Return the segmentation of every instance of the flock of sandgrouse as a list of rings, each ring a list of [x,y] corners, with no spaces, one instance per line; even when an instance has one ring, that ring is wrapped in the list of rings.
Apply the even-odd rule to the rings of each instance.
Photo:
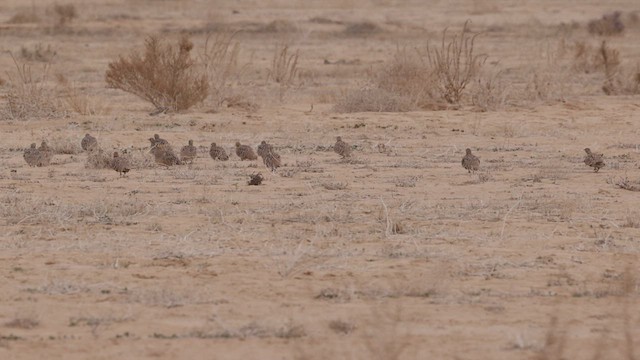
[[[192,163],[197,157],[197,148],[193,145],[193,141],[189,140],[187,145],[182,147],[179,158],[167,140],[161,138],[157,133],[149,140],[151,144],[150,152],[154,155],[156,163],[168,166]],[[243,145],[239,142],[235,143],[236,155],[242,160],[257,160],[260,156],[268,170],[274,171],[281,166],[281,157],[272,146],[263,140],[258,146],[256,153],[250,145]],[[32,143],[30,147],[24,151],[24,158],[29,166],[45,166],[49,165],[53,156],[53,151],[43,140],[40,147],[36,147],[36,143]],[[125,157],[121,157],[118,152],[114,152],[109,166],[123,177],[131,170],[129,160]],[[603,154],[593,153],[589,148],[585,148],[586,155],[583,163],[593,168],[596,173],[604,166]],[[472,153],[471,149],[467,148],[466,153],[461,162],[462,166],[471,174],[480,169],[480,159]],[[352,146],[345,142],[338,136],[332,150],[343,158],[351,157]],[[212,142],[209,152],[212,160],[227,161],[229,157],[225,149]],[[81,141],[82,149],[89,152],[99,150],[97,139],[88,133]]]

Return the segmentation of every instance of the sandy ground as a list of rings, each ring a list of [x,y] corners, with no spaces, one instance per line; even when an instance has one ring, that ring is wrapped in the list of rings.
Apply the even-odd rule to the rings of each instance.
[[[481,113],[466,105],[458,110],[343,114],[332,111],[333,104],[348,90],[366,84],[367,73],[390,57],[398,46],[421,46],[447,26],[458,28],[469,18],[475,31],[487,31],[477,46],[490,55],[488,63],[515,72],[525,70],[531,55],[561,39],[591,39],[583,23],[612,10],[635,11],[633,1],[600,2],[436,1],[426,6],[420,1],[349,1],[310,6],[307,1],[220,1],[215,8],[200,1],[77,1],[78,16],[64,32],[48,32],[46,14],[40,24],[8,24],[9,17],[30,7],[11,0],[0,5],[0,50],[16,52],[39,43],[52,46],[57,53],[50,71],[63,73],[90,97],[97,114],[84,116],[72,112],[62,119],[0,120],[0,300],[0,358],[5,359],[518,359],[637,359],[640,355],[640,324],[637,275],[640,246],[640,192],[626,191],[613,185],[620,179],[640,180],[640,104],[637,96],[605,96],[594,74],[560,101],[536,102]],[[232,108],[213,113],[199,107],[181,114],[147,115],[154,108],[129,94],[105,87],[104,74],[109,61],[141,45],[146,35],[201,29],[216,25],[254,29],[277,19],[289,20],[298,30],[281,33],[244,32],[238,36],[247,74],[236,87],[261,107],[255,112]],[[200,155],[193,164],[167,168],[155,165],[134,168],[125,179],[112,170],[86,168],[86,153],[56,154],[50,167],[29,168],[22,158],[23,149],[44,139],[58,146],[69,143],[76,148],[87,131],[97,137],[103,149],[127,150],[140,158],[148,157],[148,138],[157,132],[177,149],[193,138]],[[214,141],[231,151],[235,140],[255,146],[265,138],[281,153],[284,167],[270,174],[260,161],[214,162],[208,155],[208,145]],[[277,86],[266,80],[274,46],[285,39],[300,51],[301,82],[280,100]],[[630,59],[638,59],[640,28],[608,40]],[[366,20],[382,25],[384,32],[371,36],[343,36],[344,23]],[[585,146],[605,154],[607,166],[597,174],[582,163]],[[459,164],[467,146],[481,158],[482,172],[469,175]],[[330,149],[338,134],[355,147],[352,159],[343,160]],[[246,186],[249,175],[259,172],[266,176],[262,186]],[[324,60],[359,60],[355,65],[323,65]],[[559,25],[574,22],[583,26],[559,35]],[[15,67],[7,54],[0,61],[7,74]],[[335,20],[331,25],[308,21],[315,16]],[[43,1],[34,6],[43,15],[52,3]],[[193,42],[201,44],[205,35],[197,32]]]

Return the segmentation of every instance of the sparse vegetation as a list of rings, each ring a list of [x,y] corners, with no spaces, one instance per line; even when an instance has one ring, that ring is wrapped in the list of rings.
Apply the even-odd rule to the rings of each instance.
[[[235,33],[220,33],[207,35],[202,53],[200,56],[200,60],[203,64],[208,81],[209,89],[209,96],[214,110],[217,110],[226,100],[231,107],[235,105],[239,102],[234,100],[239,97],[233,94],[231,86],[233,81],[237,79],[242,71],[238,63],[238,58],[240,49],[239,44],[235,39]]]
[[[456,104],[461,101],[463,93],[466,88],[477,76],[480,70],[487,58],[487,55],[475,53],[475,40],[479,34],[475,34],[471,33],[466,22],[459,34],[455,34],[449,39],[447,39],[447,28],[443,31],[441,43],[439,47],[428,47],[426,56],[437,80],[436,85],[439,91],[439,95],[450,104]]]
[[[56,28],[55,0],[48,3],[3,1],[3,48],[14,51],[16,66],[8,55],[1,59],[0,88],[0,249],[3,270],[0,352],[27,358],[81,357],[87,354],[164,359],[212,354],[246,358],[339,359],[485,358],[490,359],[633,359],[638,357],[640,226],[640,141],[636,121],[638,98],[632,95],[640,21],[632,22],[632,2],[619,2],[625,29],[622,36],[589,35],[585,16],[602,13],[608,5],[594,2],[585,7],[533,2],[506,7],[501,3],[376,1],[310,5],[306,2],[228,2],[213,7],[207,1],[57,1],[75,5],[78,16]],[[154,85],[162,68],[189,92],[202,79],[208,94],[185,111],[172,108],[176,100],[153,102],[105,84],[107,65],[119,63],[119,54],[129,66],[136,55],[146,70],[126,78]],[[254,150],[264,140],[280,155],[282,167],[271,173],[262,159],[240,161],[233,144],[239,142]],[[454,102],[432,55],[460,54],[458,84],[459,101]],[[21,87],[36,85],[55,108],[49,111],[25,90],[23,118],[3,116]],[[467,78],[464,44],[475,36],[476,73]],[[171,47],[170,56],[146,58],[146,35],[157,34],[157,54]],[[584,160],[588,146],[607,163],[596,172]],[[153,153],[160,148],[186,159],[158,164]],[[9,23],[12,15],[32,9],[39,22]],[[467,147],[482,161],[461,161]],[[120,162],[131,170],[126,177],[113,169]],[[169,144],[152,149],[154,133]],[[454,23],[474,12],[474,24]],[[369,18],[374,27],[353,22]]]
[[[26,63],[20,63],[13,55],[11,56],[15,68],[13,72],[8,74],[10,88],[6,96],[6,102],[3,110],[0,114],[2,119],[23,120],[30,118],[59,118],[65,116],[66,112],[60,102],[52,91],[53,87],[49,84],[49,76],[50,66],[44,63],[39,71],[34,71],[33,66]]]
[[[279,99],[282,101],[287,90],[294,85],[298,75],[298,69],[299,51],[297,50],[293,53],[290,52],[289,45],[285,44],[276,45],[271,64],[271,67],[268,72],[268,77],[279,85]]]
[[[106,81],[109,87],[115,88],[131,93],[152,104],[158,109],[168,108],[177,111],[186,110],[203,101],[208,96],[209,84],[206,75],[197,70],[195,62],[191,57],[190,53],[193,48],[193,43],[186,37],[182,37],[176,46],[166,44],[157,36],[150,36],[145,41],[145,48],[144,55],[134,52],[126,57],[122,56],[117,60],[109,63],[109,68],[106,73]]]

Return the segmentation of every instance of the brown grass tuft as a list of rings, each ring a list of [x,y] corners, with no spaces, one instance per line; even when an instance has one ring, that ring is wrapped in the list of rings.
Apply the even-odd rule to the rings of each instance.
[[[280,44],[276,45],[270,69],[268,69],[268,78],[280,85],[279,98],[282,101],[286,92],[289,87],[293,86],[295,81],[298,76],[298,70],[299,50],[297,50],[293,53],[290,52],[288,44]]]
[[[203,101],[208,96],[209,83],[206,75],[196,70],[195,63],[189,54],[194,45],[186,36],[181,38],[175,47],[164,43],[156,36],[149,36],[145,42],[145,52],[142,56],[136,52],[131,53],[128,57],[121,56],[118,60],[111,62],[105,76],[108,86],[131,93],[151,103],[158,109],[171,109],[177,111],[185,110]]]
[[[214,110],[219,109],[222,104],[230,95],[231,88],[230,83],[233,79],[239,77],[241,70],[238,66],[239,43],[233,39],[236,33],[221,33],[215,35],[209,34],[205,42],[204,47],[199,59],[204,66],[204,70],[208,80],[209,88],[209,94]]]
[[[91,151],[87,153],[87,159],[85,167],[91,169],[100,169],[111,168],[112,158],[111,154],[103,151],[102,149],[96,149],[98,150]]]
[[[52,88],[49,83],[48,78],[50,68],[48,64],[43,64],[41,73],[36,74],[32,69],[31,65],[24,63],[19,63],[13,55],[11,55],[15,66],[15,73],[8,73],[10,88],[6,96],[6,101],[4,109],[0,113],[0,118],[4,119],[21,120],[29,118],[60,118],[66,115],[64,108],[60,102],[52,92]]]

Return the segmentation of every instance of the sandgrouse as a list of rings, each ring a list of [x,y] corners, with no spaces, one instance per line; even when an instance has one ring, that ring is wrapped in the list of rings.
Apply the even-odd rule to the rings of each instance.
[[[193,163],[194,159],[196,159],[197,155],[197,149],[193,144],[193,140],[189,140],[187,145],[183,147],[182,148],[180,154],[181,160],[183,163],[190,162],[188,163]]]
[[[97,140],[96,138],[87,133],[83,139],[81,141],[81,146],[83,150],[88,151],[92,151],[96,149],[97,149],[98,145]]]
[[[130,167],[128,159],[119,156],[118,152],[114,152],[112,161],[111,162],[111,167],[120,174],[121,177],[126,175],[130,170]]]
[[[250,146],[246,145],[241,145],[240,142],[236,142],[235,147],[236,145],[236,153],[238,157],[242,160],[257,160],[257,156],[253,149]]]
[[[36,143],[32,143],[30,147],[31,148],[26,149],[23,156],[27,164],[32,167],[37,166],[39,166],[40,154],[39,150],[36,147]]]
[[[334,151],[338,154],[343,158],[350,157],[351,153],[351,147],[348,143],[344,142],[340,136],[336,137],[336,142],[334,146]]]
[[[596,173],[600,170],[599,169],[605,166],[605,164],[603,160],[603,154],[599,154],[593,153],[592,152],[589,147],[584,149],[584,150],[587,155],[585,156],[584,161],[585,164],[593,168]]]
[[[40,147],[38,148],[39,152],[39,158],[37,167],[38,166],[48,166],[50,163],[53,156],[53,150],[47,145],[46,141],[43,140]]]
[[[259,156],[261,156],[266,167],[275,172],[277,168],[281,166],[281,159],[280,155],[276,153],[272,145],[265,142],[267,141],[262,141],[257,150]]]
[[[153,154],[155,158],[156,163],[162,164],[167,166],[180,165],[181,163],[180,159],[176,156],[173,150],[170,145],[160,143],[159,145],[157,142],[153,149]]]
[[[215,142],[214,141],[211,145],[209,153],[212,159],[215,160],[227,161],[229,158],[224,148],[217,146]]]
[[[471,173],[479,170],[480,163],[480,159],[474,155],[472,154],[471,149],[467,148],[466,150],[466,154],[463,158],[461,163],[464,168],[468,170],[469,173]]]

